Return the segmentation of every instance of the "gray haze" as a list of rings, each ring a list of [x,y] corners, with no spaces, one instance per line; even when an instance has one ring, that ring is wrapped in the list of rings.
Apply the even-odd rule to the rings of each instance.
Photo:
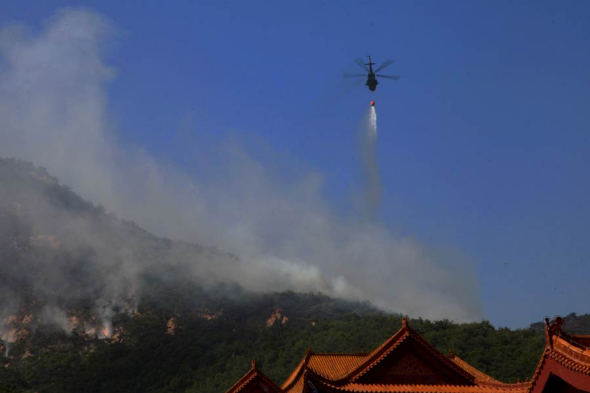
[[[39,31],[31,31],[23,26],[6,26],[0,34],[0,155],[21,158],[43,166],[83,197],[126,219],[132,220],[156,234],[218,247],[240,257],[232,262],[202,259],[193,262],[195,278],[214,280],[237,280],[247,289],[321,291],[330,295],[367,300],[385,309],[428,318],[447,318],[459,321],[480,319],[483,315],[472,263],[458,250],[433,248],[410,236],[402,235],[376,220],[368,222],[359,217],[338,214],[322,195],[323,177],[321,173],[290,168],[277,172],[272,162],[261,161],[240,143],[232,139],[219,146],[200,146],[204,151],[214,149],[224,158],[224,165],[212,166],[205,179],[162,163],[140,148],[124,145],[117,139],[117,129],[108,113],[107,87],[115,78],[115,71],[105,63],[104,54],[116,31],[101,15],[85,10],[61,10]],[[127,280],[117,282],[132,282],[142,263],[130,248],[120,273]]]

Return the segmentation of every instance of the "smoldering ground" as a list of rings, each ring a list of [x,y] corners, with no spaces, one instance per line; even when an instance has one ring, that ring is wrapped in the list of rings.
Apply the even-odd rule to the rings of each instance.
[[[322,194],[323,177],[320,172],[287,165],[285,171],[275,171],[273,162],[262,160],[236,140],[230,138],[218,146],[200,146],[224,156],[223,165],[207,167],[206,179],[159,161],[142,149],[120,142],[108,112],[107,88],[116,74],[105,59],[116,30],[108,20],[93,11],[82,9],[65,9],[57,12],[42,28],[35,30],[20,25],[5,26],[0,36],[0,155],[21,158],[43,166],[83,197],[126,219],[133,220],[157,235],[213,246],[237,255],[238,259],[201,258],[187,261],[195,279],[214,282],[236,280],[247,289],[321,291],[329,295],[368,300],[385,309],[430,318],[447,318],[459,321],[479,319],[482,313],[473,265],[461,252],[452,248],[435,249],[412,237],[404,236],[377,220],[365,221],[360,217],[338,213]],[[112,289],[101,294],[101,302],[118,294],[120,283],[135,282],[135,276],[146,267],[131,242],[124,258],[119,256],[118,279]],[[106,254],[93,258],[100,268],[108,265],[114,256]],[[77,231],[79,241],[92,242],[89,229],[81,228]],[[181,259],[178,255],[174,258],[159,257],[160,263]]]

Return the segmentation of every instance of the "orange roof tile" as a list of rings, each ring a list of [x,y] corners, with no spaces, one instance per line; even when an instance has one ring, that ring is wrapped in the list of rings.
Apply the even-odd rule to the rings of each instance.
[[[312,354],[309,359],[308,363],[308,367],[317,374],[318,374],[328,379],[334,380],[342,378],[361,364],[366,360],[368,354],[364,353],[365,354]]]
[[[337,391],[364,392],[466,392],[506,392],[523,393],[527,391],[530,383],[505,384],[478,370],[457,356],[447,357],[435,348],[409,327],[405,318],[402,327],[386,341],[370,353],[348,354],[314,354],[310,350],[283,384],[282,389],[287,393],[301,393],[306,389],[307,379],[316,382],[329,390]],[[417,385],[395,384],[387,385],[358,383],[359,378],[383,360],[408,339],[419,345],[437,358],[440,363],[445,365],[456,372],[458,380],[464,380],[464,382],[453,385],[434,384],[428,385]]]
[[[367,355],[366,353],[356,354],[316,354],[309,351],[292,373],[282,385],[282,389],[288,392],[300,392],[303,385],[303,374],[305,370],[310,370],[316,374],[331,380],[337,379],[345,375],[364,361]]]
[[[567,368],[579,372],[590,375],[590,349],[577,343],[576,341],[560,336],[552,336],[553,344],[553,348],[548,355],[555,360]]]
[[[286,388],[282,388],[285,393],[294,393],[303,392],[304,390],[305,379],[302,373],[299,378],[298,378],[290,385]]]
[[[303,392],[303,376],[305,370],[305,366],[308,360],[311,353],[308,351],[304,357],[285,381],[281,387],[284,391],[289,393],[294,392]]]
[[[572,372],[583,374],[584,383],[590,386],[590,349],[588,345],[590,344],[590,336],[580,335],[581,336],[570,335],[561,330],[563,319],[557,316],[551,324],[548,318],[545,319],[547,344],[538,364],[532,379],[529,392],[538,391],[542,391],[549,375],[555,367],[561,367]],[[580,381],[578,377],[572,377],[571,375],[567,378],[571,378]]]
[[[249,384],[262,383],[276,393],[301,393],[317,386],[322,392],[381,393],[411,392],[418,393],[518,393],[531,392],[546,360],[551,358],[549,367],[554,367],[558,363],[570,370],[590,375],[590,348],[581,343],[590,343],[590,336],[571,336],[564,334],[558,334],[559,325],[548,333],[548,344],[537,368],[533,382],[510,384],[503,383],[482,372],[455,355],[448,357],[444,355],[409,327],[405,318],[400,329],[371,353],[343,354],[315,354],[309,350],[280,388],[253,366],[227,393],[237,393],[246,387],[259,386]],[[417,380],[420,384],[411,384],[402,379],[387,379],[391,384],[372,383],[374,375],[367,373],[387,358],[387,362],[383,364],[388,373],[398,359],[394,352],[399,354],[403,360],[410,353],[436,365],[436,373],[442,373],[444,379],[430,380],[430,384],[424,384],[425,380]],[[382,369],[375,369],[376,375],[381,375]],[[363,375],[370,379],[361,384]]]
[[[353,383],[340,387],[326,385],[321,387],[334,391],[350,392],[359,393],[402,393],[406,392],[421,393],[526,393],[529,387],[528,383],[510,385],[506,387],[483,386],[439,385],[391,385],[369,384],[359,384]]]

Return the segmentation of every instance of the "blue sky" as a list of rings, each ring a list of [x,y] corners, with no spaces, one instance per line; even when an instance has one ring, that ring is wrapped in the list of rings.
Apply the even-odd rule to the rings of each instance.
[[[19,22],[39,28],[60,7],[82,5],[109,18],[118,31],[104,56],[117,73],[108,90],[108,110],[122,142],[142,147],[153,156],[189,171],[198,171],[195,158],[228,135],[262,140],[279,154],[325,175],[324,193],[337,210],[346,211],[350,206],[350,194],[360,176],[355,147],[356,132],[371,99],[377,102],[379,142],[378,154],[384,189],[380,218],[387,226],[435,246],[455,245],[475,261],[485,314],[494,324],[522,327],[547,315],[590,312],[590,203],[590,23],[590,3],[582,1],[478,2],[446,1],[231,2],[42,2],[4,2],[0,24]],[[377,63],[391,57],[397,61],[385,73],[402,75],[400,81],[383,81],[375,93],[341,78],[342,73],[362,71],[351,60],[371,54]],[[198,134],[198,146],[189,148],[180,141],[185,128]]]

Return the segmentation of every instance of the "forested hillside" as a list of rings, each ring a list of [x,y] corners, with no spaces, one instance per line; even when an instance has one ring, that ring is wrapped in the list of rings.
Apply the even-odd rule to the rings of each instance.
[[[239,258],[212,247],[158,238],[131,222],[123,221],[86,201],[41,168],[18,160],[0,159],[0,290],[2,294],[0,336],[0,392],[223,392],[249,369],[251,360],[255,359],[263,371],[278,383],[282,382],[310,347],[316,352],[363,352],[372,350],[400,327],[402,316],[383,312],[368,304],[334,299],[318,293],[252,293],[231,282],[212,282],[200,267],[206,261],[221,265],[239,263]],[[534,324],[531,329],[515,330],[496,328],[487,322],[461,324],[410,319],[410,325],[444,353],[452,351],[471,364],[498,379],[508,382],[530,378],[545,342],[542,325]],[[566,316],[566,328],[577,332],[590,331],[590,315]]]
[[[153,296],[146,297],[133,314],[119,313],[113,320],[114,336],[101,339],[81,331],[66,332],[49,326],[42,326],[34,333],[10,345],[8,353],[1,359],[0,377],[5,386],[10,385],[18,391],[63,392],[223,392],[249,369],[251,359],[256,359],[261,369],[280,384],[310,347],[316,352],[369,352],[396,331],[401,325],[401,316],[382,313],[368,305],[335,300],[319,294],[299,294],[291,292],[264,294],[239,293],[234,287],[232,296],[220,295],[228,288],[219,288],[219,294],[211,296],[192,285],[171,285],[155,283]],[[531,329],[518,330],[498,329],[486,322],[463,324],[441,321],[410,320],[410,325],[444,353],[454,352],[473,365],[503,381],[523,380],[532,375],[545,342],[544,335]],[[196,307],[194,298],[203,300]]]

